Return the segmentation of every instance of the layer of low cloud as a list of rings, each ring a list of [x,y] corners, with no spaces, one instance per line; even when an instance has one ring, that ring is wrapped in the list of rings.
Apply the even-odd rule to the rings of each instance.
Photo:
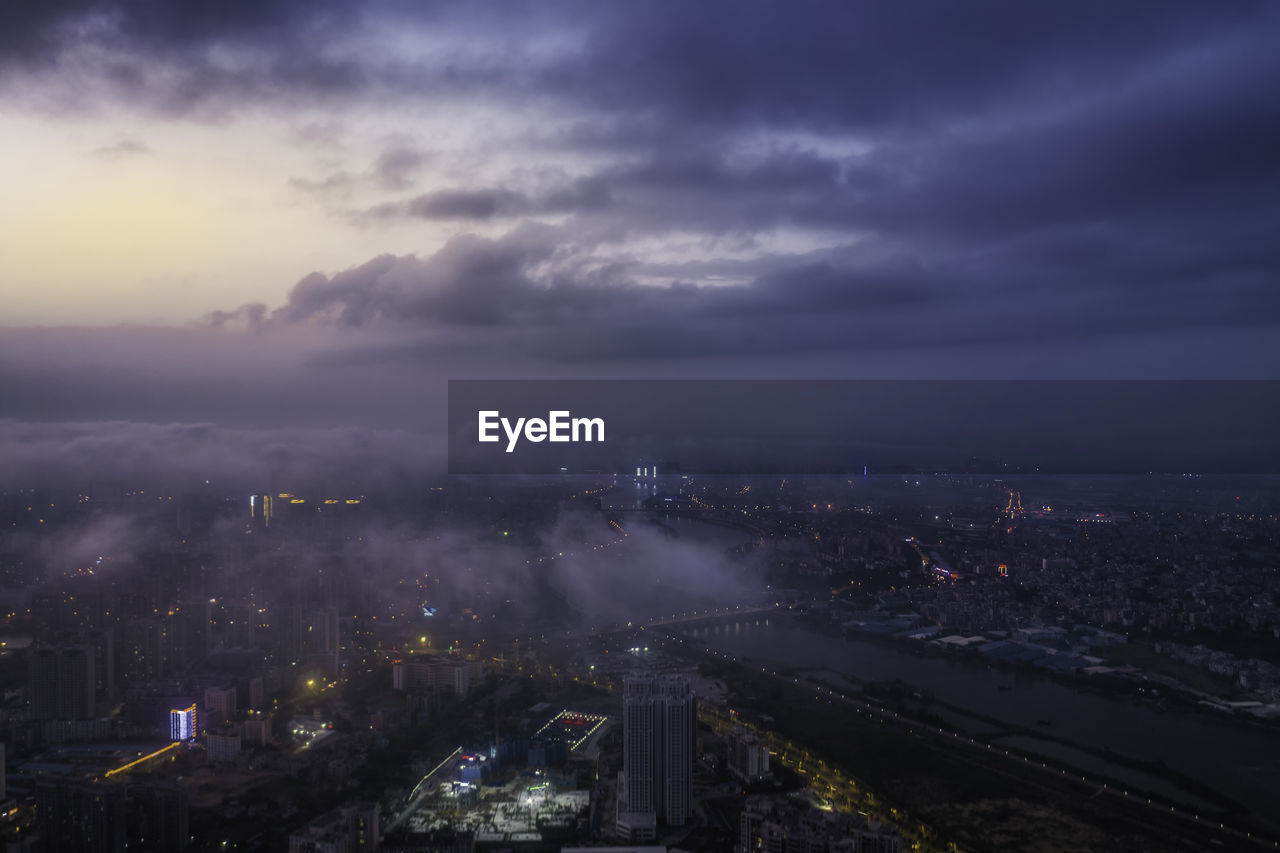
[[[6,472],[6,486],[37,486],[190,488],[208,480],[221,495],[271,487],[278,483],[292,486],[351,485],[358,489],[402,489],[443,472],[443,446],[428,434],[363,428],[307,428],[243,429],[208,423],[158,423],[107,421],[46,423],[0,420],[0,464]]]
[[[463,233],[426,257],[385,255],[335,274],[312,273],[298,282],[282,306],[251,305],[211,315],[211,324],[264,331],[298,326],[389,331],[388,347],[399,348],[417,331],[441,343],[465,341],[499,350],[517,349],[552,360],[643,358],[647,350],[692,358],[760,353],[793,354],[821,350],[848,354],[916,345],[913,332],[926,325],[930,345],[978,345],[998,337],[1006,342],[1104,339],[1127,334],[1274,325],[1278,308],[1267,274],[1274,250],[1259,243],[1253,256],[1233,259],[1211,283],[1190,272],[1219,252],[1206,243],[1175,247],[1150,260],[1116,246],[1107,257],[1125,273],[1099,271],[1082,281],[1080,267],[1058,268],[1058,256],[1071,251],[1086,254],[1090,234],[1072,232],[1000,245],[942,246],[925,256],[873,242],[758,261],[766,271],[739,285],[697,285],[681,278],[679,265],[655,265],[636,259],[604,263],[592,252],[571,249],[563,228],[522,226],[496,239]],[[644,283],[660,275],[670,276],[664,285]],[[696,271],[703,277],[716,265],[703,264]],[[752,339],[752,331],[765,328],[771,333]]]

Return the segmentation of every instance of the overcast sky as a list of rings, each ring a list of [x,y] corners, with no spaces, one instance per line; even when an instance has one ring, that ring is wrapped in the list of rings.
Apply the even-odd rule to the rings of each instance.
[[[0,5],[0,418],[0,459],[23,459],[32,476],[86,438],[118,437],[96,456],[216,435],[219,451],[326,435],[326,448],[405,440],[437,424],[447,377],[1029,377],[1276,378],[1280,357],[1280,5],[1273,3],[488,3],[54,0]]]

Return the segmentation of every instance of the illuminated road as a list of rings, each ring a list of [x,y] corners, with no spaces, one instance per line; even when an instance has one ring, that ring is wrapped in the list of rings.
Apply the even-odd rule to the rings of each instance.
[[[454,760],[462,751],[462,747],[458,747],[423,777],[412,791],[405,806],[394,820],[390,824],[387,829],[388,833],[397,829],[407,817],[413,813],[432,786],[434,777]]]

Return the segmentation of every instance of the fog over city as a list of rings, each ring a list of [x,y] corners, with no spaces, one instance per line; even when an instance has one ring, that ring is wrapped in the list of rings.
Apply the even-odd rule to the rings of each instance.
[[[1271,849],[1280,835],[1272,807],[1280,768],[1280,109],[1280,6],[1272,2],[670,3],[221,0],[57,0],[0,4],[0,839],[13,852],[561,853],[591,848],[699,853],[1092,850],[1120,853]],[[483,411],[524,424],[570,412],[600,425],[592,441],[478,441]]]

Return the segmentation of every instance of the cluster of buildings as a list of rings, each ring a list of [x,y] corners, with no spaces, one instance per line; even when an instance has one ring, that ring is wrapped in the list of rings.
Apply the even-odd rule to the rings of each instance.
[[[1155,642],[1155,652],[1233,680],[1241,687],[1252,691],[1267,701],[1280,704],[1280,666],[1257,658],[1244,658],[1228,652],[1213,650],[1201,644],[1192,646],[1171,641]]]
[[[1111,649],[1133,638],[1161,642],[1180,661],[1226,677],[1264,702],[1280,701],[1276,665],[1257,658],[1243,658],[1215,649],[1280,640],[1280,568],[1272,546],[1276,517],[1248,512],[1211,512],[1180,506],[1104,511],[1049,507],[1026,511],[1012,499],[1005,508],[992,504],[986,513],[943,506],[879,513],[873,520],[816,514],[799,524],[810,535],[804,560],[787,563],[792,577],[816,572],[825,576],[896,577],[892,591],[883,583],[873,600],[854,583],[835,597],[831,617],[854,630],[902,639],[923,639],[959,647],[978,646],[990,658],[1060,670],[1113,672]]]
[[[902,838],[896,827],[867,820],[857,815],[851,815],[817,807],[806,798],[795,796],[756,796],[748,799],[740,817],[738,853],[902,853]]]
[[[446,693],[464,699],[483,676],[483,667],[480,661],[449,655],[434,655],[426,654],[400,659],[392,663],[393,688],[397,690],[416,694],[438,692]]]
[[[15,526],[54,540],[111,512],[133,519],[137,547],[68,564],[34,553],[0,551],[0,658],[20,664],[27,677],[6,684],[0,707],[0,744],[8,747],[14,827],[38,846],[55,829],[36,819],[36,779],[47,777],[74,787],[103,784],[102,774],[128,760],[120,752],[141,755],[179,744],[164,755],[178,762],[158,775],[181,781],[199,821],[225,818],[236,823],[240,840],[278,837],[298,802],[291,794],[267,805],[239,795],[266,780],[308,781],[327,790],[353,785],[353,773],[397,731],[425,723],[444,700],[468,698],[484,675],[479,663],[447,655],[413,654],[425,625],[424,574],[405,580],[403,600],[387,606],[388,579],[401,580],[364,546],[370,508],[362,495],[259,493],[240,502],[209,494],[180,497],[148,494],[139,489],[116,495],[40,495],[0,496],[0,513]],[[128,815],[146,791],[135,780],[142,768],[109,780],[109,801],[123,796]],[[60,748],[106,755],[101,762],[63,760]],[[378,673],[352,687],[350,673]],[[101,849],[120,849],[113,834]],[[100,849],[86,842],[66,849]],[[431,625],[450,625],[443,616]]]
[[[315,819],[289,836],[288,853],[374,853],[380,849],[380,805],[375,802],[361,802],[346,806],[342,806]]]
[[[235,621],[233,607],[211,600],[171,604],[165,613],[132,618],[119,614],[123,597],[81,593],[44,594],[32,609],[33,640],[24,651],[29,665],[20,708],[5,707],[3,722],[17,743],[35,746],[41,743],[171,734],[170,705],[157,710],[155,706],[185,696],[199,708],[202,727],[233,722],[239,709],[262,710],[269,696],[283,690],[296,671],[306,671],[333,678],[338,672],[339,627],[337,609],[284,606],[276,609],[256,608],[252,620],[276,619],[278,645],[259,633],[260,644],[228,646],[215,640],[220,622]]]
[[[492,777],[467,781],[455,775],[440,782],[402,825],[401,831],[385,834],[384,846],[396,850],[439,846],[445,838],[451,846],[471,852],[495,853],[518,850],[527,853],[551,853],[581,837],[588,823],[592,791],[575,789],[570,778],[558,771],[532,772],[527,770],[513,772],[508,766],[504,782]]]
[[[1023,507],[1024,495],[987,483],[951,487],[935,481],[929,495],[895,504],[890,497],[874,512],[856,513],[849,507],[815,502],[805,517],[766,516],[770,528],[765,539],[779,566],[796,576],[867,575],[923,570],[938,583],[909,585],[913,610],[927,609],[929,619],[962,630],[1011,629],[1019,624],[1052,623],[1067,619],[1119,631],[1174,637],[1178,634],[1239,631],[1280,634],[1280,566],[1274,562],[1275,514],[1257,510],[1257,497],[1159,491],[1109,492],[1105,483],[1091,489],[1081,486],[1074,506]],[[1234,511],[1208,510],[1204,506],[1230,503],[1241,508]]]
[[[373,747],[404,727],[426,724],[445,703],[473,698],[486,672],[478,661],[430,651],[425,632],[447,619],[430,564],[391,584],[369,568],[376,558],[348,536],[369,508],[364,496],[322,498],[261,492],[237,509],[238,525],[201,529],[199,506],[176,500],[174,540],[123,565],[103,556],[89,565],[42,573],[10,616],[26,639],[7,634],[0,655],[25,654],[27,679],[7,687],[0,711],[0,744],[10,748],[10,792],[27,808],[38,805],[40,840],[60,850],[183,849],[189,806],[228,819],[282,815],[291,851],[355,853],[389,847],[372,789],[350,794],[352,802],[298,827],[312,815],[242,802],[200,789],[275,774],[331,791],[347,790]],[[987,657],[1058,669],[1098,670],[1109,648],[1135,636],[1162,637],[1160,651],[1280,702],[1280,670],[1267,662],[1211,651],[1213,631],[1280,635],[1279,583],[1265,547],[1275,519],[1173,512],[988,511],[973,505],[957,510],[877,512],[862,504],[801,502],[789,487],[764,500],[759,489],[722,494],[680,492],[679,510],[731,513],[751,526],[753,547],[768,550],[772,570],[811,590],[838,574],[846,587],[830,604],[832,619],[863,631],[973,649]],[[563,773],[562,787],[537,788],[573,761],[578,741],[530,731],[494,743],[493,764],[519,765],[525,774],[484,822],[452,837],[458,852],[546,846],[561,828],[579,829],[584,808],[594,801],[592,836],[646,844],[695,823],[696,698],[713,696],[696,675],[651,670],[623,678],[620,768],[606,760],[599,780]],[[750,801],[742,813],[742,853],[897,853],[895,832],[789,801]],[[744,728],[726,734],[727,768],[742,786],[770,776],[768,745]],[[107,772],[141,756],[177,744],[171,754],[188,785]],[[457,772],[439,809],[474,808],[493,773],[473,762]],[[483,518],[499,529],[543,508],[537,501],[477,503],[491,516],[475,516],[470,504],[441,503],[449,518]],[[595,660],[593,680],[649,663],[647,648]],[[21,590],[29,568],[2,554],[0,574]],[[889,577],[874,596],[861,592],[859,578]],[[574,718],[586,742],[601,718]],[[465,619],[477,637],[492,609]],[[272,711],[274,702],[301,705],[288,717]],[[496,722],[463,709],[483,732]]]
[[[22,762],[15,780],[25,789],[35,808],[36,831],[9,841],[6,849],[12,853],[77,853],[84,850],[93,853],[130,849],[182,851],[191,844],[188,791],[168,780],[120,775],[114,772],[121,760],[120,749],[76,749],[59,745],[33,761]]]

